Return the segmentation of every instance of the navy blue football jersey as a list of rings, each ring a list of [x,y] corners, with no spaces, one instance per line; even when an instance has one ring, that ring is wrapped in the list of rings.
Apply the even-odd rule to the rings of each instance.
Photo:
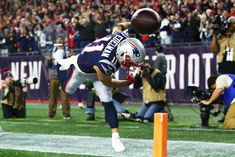
[[[120,65],[117,59],[116,54],[118,44],[124,40],[129,37],[125,34],[126,33],[120,32],[117,33],[108,35],[89,44],[82,50],[80,55],[78,56],[77,63],[82,72],[87,73],[95,73],[95,71],[93,68],[94,65],[98,66],[102,73],[106,75],[110,75],[115,72],[119,69]]]

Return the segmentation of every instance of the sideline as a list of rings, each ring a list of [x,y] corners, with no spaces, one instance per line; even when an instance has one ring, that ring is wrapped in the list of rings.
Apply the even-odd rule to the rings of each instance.
[[[58,125],[62,125],[61,124],[57,124],[42,122],[20,122],[14,121],[16,122],[12,121],[0,121],[0,124],[10,124],[25,125],[40,125],[38,124],[46,126],[56,125],[54,126]],[[75,126],[80,127],[84,127],[99,128],[100,126],[101,125],[93,124],[75,124]],[[140,126],[121,126],[118,128],[136,129],[140,128]],[[102,126],[108,128],[110,127],[108,126]],[[1,132],[1,127],[0,130]]]
[[[136,139],[131,139],[123,138],[122,140],[126,147],[126,151],[121,153],[114,152],[111,146],[111,138],[110,138],[83,136],[56,135],[40,134],[16,133],[10,132],[3,132],[0,138],[0,149],[24,150],[29,151],[46,152],[66,154],[89,155],[108,157],[152,157],[152,140]],[[222,143],[204,142],[177,141],[168,141],[168,157],[218,157],[225,157],[223,156],[235,157],[235,144]]]

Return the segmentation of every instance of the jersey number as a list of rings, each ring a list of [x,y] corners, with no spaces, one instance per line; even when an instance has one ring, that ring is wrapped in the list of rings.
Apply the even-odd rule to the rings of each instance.
[[[101,51],[102,51],[104,47],[104,43],[103,45],[102,41],[109,41],[111,38],[111,36],[108,36],[104,37],[100,39],[95,40],[95,41],[87,46],[83,49],[83,53],[86,52]]]

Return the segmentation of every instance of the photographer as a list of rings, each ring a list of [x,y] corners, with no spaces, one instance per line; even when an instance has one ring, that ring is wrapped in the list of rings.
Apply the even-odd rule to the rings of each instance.
[[[3,73],[3,77],[4,81],[2,84],[2,98],[1,102],[2,106],[3,116],[5,118],[14,118],[12,117],[19,118],[25,118],[26,116],[25,102],[26,94],[23,90],[23,88],[22,84],[18,81],[14,81],[13,76],[9,71]]]
[[[199,102],[202,100],[206,100],[210,98],[214,90],[210,85],[211,83],[210,78],[207,82],[209,89],[204,91],[205,90],[200,90],[198,87],[194,86],[188,86],[189,95],[192,96],[191,101],[191,102],[199,104],[200,108],[201,128],[214,128],[217,126],[209,126],[209,123],[210,115],[213,115],[214,117],[218,116],[221,112],[221,108],[223,104],[222,101],[221,97],[220,97],[215,101],[211,104],[209,105],[205,105]],[[210,112],[214,109],[216,110],[214,112]]]
[[[227,108],[228,108],[228,111],[225,117],[224,126],[225,129],[235,129],[235,75],[231,74],[223,74],[219,76],[213,76],[209,77],[208,82],[208,87],[209,85],[211,89],[214,89],[214,91],[212,95],[209,100],[202,100],[201,103],[205,105],[209,105],[211,104],[217,99],[221,96],[222,96]]]
[[[235,74],[235,51],[234,53],[235,47],[235,17],[229,17],[227,21],[222,21],[218,16],[217,19],[214,23],[215,24],[214,29],[214,33],[210,47],[210,48],[212,52],[217,54],[218,73],[221,74],[225,74],[229,73],[231,74]],[[224,112],[225,116],[228,109],[225,106]],[[220,121],[218,122],[223,122],[224,120],[224,116]]]
[[[221,74],[226,74],[228,73],[235,74],[235,51],[234,53],[235,47],[235,17],[229,17],[227,21],[227,26],[224,25],[226,24],[221,24],[221,21],[217,20],[214,22],[218,22],[214,24],[214,32],[210,47],[210,49],[213,53],[217,54],[218,72]]]
[[[60,75],[66,75],[66,73],[62,72],[58,73],[60,74],[58,76],[57,74],[59,67],[56,62],[60,59],[66,58],[72,56],[72,52],[67,50],[64,45],[64,41],[62,36],[58,36],[56,39],[56,43],[54,45],[52,52],[48,52],[50,53],[45,57],[46,63],[47,69],[48,67],[49,77],[50,96],[49,105],[49,118],[54,118],[55,114],[56,116],[57,103],[57,99],[59,92],[62,105],[62,111],[64,120],[65,119],[70,119],[70,107],[68,95],[62,90],[60,81],[59,81],[58,77],[64,77]]]
[[[161,112],[165,112],[164,107],[166,99],[166,95],[165,86],[166,81],[164,75],[158,70],[160,69],[154,69],[149,63],[145,63],[139,70],[140,70],[139,74],[136,77],[136,81],[134,85],[135,88],[139,88],[143,85],[143,101],[144,103],[140,109],[137,115],[137,116],[141,121],[146,122],[152,122],[153,120],[154,113]]]

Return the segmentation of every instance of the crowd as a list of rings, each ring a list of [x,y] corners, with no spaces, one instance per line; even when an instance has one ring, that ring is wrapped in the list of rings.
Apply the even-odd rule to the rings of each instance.
[[[207,42],[211,40],[215,23],[223,25],[228,17],[235,14],[235,6],[231,0],[218,1],[214,0],[160,0],[93,0],[95,1],[87,0],[37,0],[4,0],[0,2],[0,48],[2,52],[6,52],[17,54],[17,52],[37,51],[52,46],[57,34],[64,36],[68,47],[73,48],[80,49],[95,39],[100,38],[108,34],[114,25],[121,22],[129,21],[133,13],[138,9],[144,7],[148,7],[152,8],[158,12],[162,18],[162,24],[158,33],[147,36],[138,36],[131,28],[129,31],[130,36],[139,38],[145,46],[152,46],[157,43],[166,44],[189,42]]]

